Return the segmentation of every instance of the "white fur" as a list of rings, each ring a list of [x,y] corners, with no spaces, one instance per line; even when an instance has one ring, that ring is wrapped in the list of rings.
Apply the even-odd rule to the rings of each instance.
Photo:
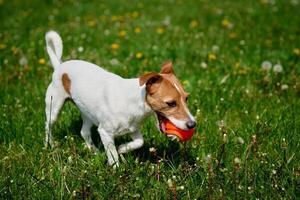
[[[85,61],[75,60],[68,61],[61,63],[62,47],[62,40],[56,32],[52,31],[46,34],[47,50],[52,64],[54,68],[54,72],[52,77],[52,81],[48,87],[46,95],[46,136],[45,141],[46,145],[52,144],[51,127],[56,120],[60,110],[64,102],[67,98],[71,98],[80,110],[82,115],[83,123],[81,133],[88,147],[96,152],[97,150],[91,138],[91,126],[94,125],[98,126],[98,131],[108,157],[108,164],[118,166],[118,154],[126,153],[141,147],[144,141],[142,135],[139,130],[140,125],[144,118],[152,111],[145,101],[145,97],[146,93],[145,86],[139,86],[139,78],[129,79],[124,79],[119,76],[106,71],[98,66]],[[129,133],[133,141],[120,145],[118,149],[114,145],[114,137]],[[62,83],[62,76],[65,72],[71,81],[70,96],[65,90]]]

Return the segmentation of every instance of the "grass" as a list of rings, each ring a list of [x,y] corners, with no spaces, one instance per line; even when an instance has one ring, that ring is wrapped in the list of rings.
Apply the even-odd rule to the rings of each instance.
[[[159,1],[92,1],[81,3],[74,0],[62,1],[36,1],[0,0],[0,149],[0,199],[7,199],[231,199],[295,199],[300,196],[300,173],[299,152],[300,130],[300,34],[299,0],[223,1],[185,1],[181,0]],[[45,49],[44,35],[50,28],[59,31],[64,43],[63,60],[74,59],[88,60],[124,77],[136,77],[148,71],[158,71],[165,60],[173,60],[177,74],[190,94],[189,107],[198,120],[197,133],[192,140],[182,145],[170,141],[155,129],[153,117],[146,120],[142,128],[146,144],[140,150],[124,155],[126,161],[116,171],[107,166],[103,147],[95,131],[95,139],[99,144],[100,154],[95,156],[85,148],[84,141],[79,134],[81,125],[80,114],[77,108],[70,103],[66,103],[53,131],[57,147],[50,149],[43,148],[45,114],[44,95],[51,78],[52,70]],[[261,66],[264,61],[269,61],[274,65],[278,63],[283,67],[283,71],[274,72],[278,66],[266,71]],[[117,140],[118,144],[130,140],[125,137]],[[156,151],[149,152],[153,146]]]

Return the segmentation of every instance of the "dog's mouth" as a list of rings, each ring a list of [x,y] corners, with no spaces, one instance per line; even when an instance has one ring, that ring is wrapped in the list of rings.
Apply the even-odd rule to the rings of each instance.
[[[194,127],[193,129],[185,130],[179,128],[166,117],[162,114],[158,112],[156,112],[158,125],[159,130],[164,134],[173,140],[181,141],[182,142],[190,140],[194,133]]]
[[[168,137],[172,140],[177,140],[178,142],[181,138],[178,135],[174,134],[170,134],[170,133],[167,129],[167,124],[169,123],[174,125],[175,126],[170,120],[160,113],[158,112],[156,112],[157,119],[158,123],[158,127],[161,133],[165,134]]]
[[[168,119],[161,114],[157,112],[156,113],[158,122],[158,126],[159,130],[163,133],[166,133],[166,122],[169,121]]]

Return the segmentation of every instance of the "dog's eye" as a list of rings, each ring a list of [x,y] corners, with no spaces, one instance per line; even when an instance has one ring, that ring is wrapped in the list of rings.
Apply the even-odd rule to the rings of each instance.
[[[186,96],[185,101],[188,102],[188,97],[187,98]]]
[[[171,102],[166,102],[166,104],[170,107],[176,107],[177,105],[175,101],[169,101]]]

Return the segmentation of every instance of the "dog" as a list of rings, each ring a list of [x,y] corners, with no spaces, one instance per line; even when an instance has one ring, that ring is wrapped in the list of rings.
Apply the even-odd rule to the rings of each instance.
[[[155,113],[159,130],[163,132],[163,121],[168,120],[181,130],[188,130],[194,128],[196,124],[195,120],[187,106],[188,93],[183,88],[180,82],[175,76],[172,62],[168,61],[163,64],[160,72],[153,72],[147,73],[137,78],[126,79],[109,72],[94,64],[80,60],[61,61],[63,48],[61,36],[54,31],[50,31],[45,34],[46,44],[46,48],[50,58],[51,63],[54,69],[52,80],[47,89],[45,100],[46,106],[45,110],[46,114],[46,130],[45,145],[53,145],[51,130],[66,99],[71,99],[80,110],[83,123],[81,130],[81,134],[84,139],[87,146],[94,152],[98,151],[91,137],[91,127],[95,125],[99,134],[107,155],[109,165],[119,166],[118,154],[123,154],[142,147],[144,140],[140,130],[140,126],[144,119],[152,113]],[[132,139],[130,142],[123,144],[116,148],[114,138],[128,133]]]

